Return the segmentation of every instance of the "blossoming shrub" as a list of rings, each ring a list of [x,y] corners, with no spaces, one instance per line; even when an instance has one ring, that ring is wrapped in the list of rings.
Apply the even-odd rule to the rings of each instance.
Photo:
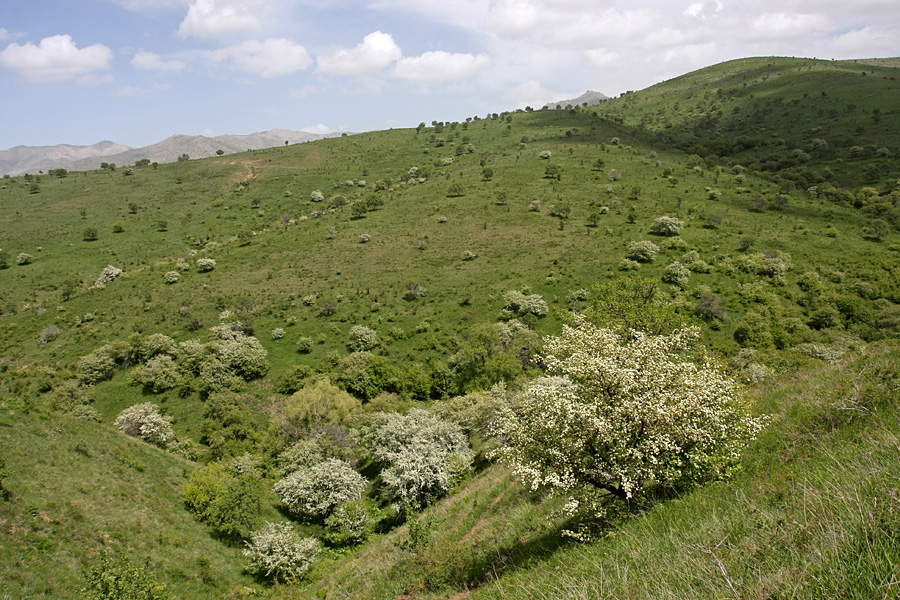
[[[381,474],[385,495],[399,506],[423,506],[444,495],[469,472],[474,455],[466,437],[457,425],[445,421],[423,409],[411,409],[407,415],[392,413],[375,413],[370,424],[362,428],[360,435],[363,446],[367,448],[377,463],[383,467]]]
[[[95,282],[92,287],[102,289],[106,284],[111,282],[122,275],[123,271],[120,269],[112,265],[108,265],[102,272]]]
[[[642,241],[633,241],[628,244],[626,255],[627,259],[639,262],[652,262],[659,251],[659,247],[655,244],[647,240]]]
[[[548,313],[549,309],[547,304],[539,294],[533,294],[527,295],[519,290],[511,290],[504,293],[504,309],[503,317],[509,317],[516,315],[523,315],[532,314],[538,317],[543,317]]]
[[[172,418],[159,413],[159,407],[155,404],[148,402],[142,404],[134,405],[122,411],[116,419],[114,425],[125,434],[141,438],[147,442],[162,448],[166,448],[175,442],[175,435],[171,425]]]
[[[83,384],[90,385],[106,380],[112,377],[116,364],[113,354],[113,348],[107,344],[80,358],[77,365],[76,371],[78,380]]]
[[[550,377],[537,379],[500,413],[496,429],[508,442],[493,454],[511,465],[532,489],[544,487],[570,495],[569,509],[577,511],[579,502],[604,490],[624,500],[642,496],[652,485],[675,489],[696,482],[727,475],[739,458],[742,449],[764,425],[763,417],[752,417],[735,381],[704,356],[698,342],[700,330],[695,327],[655,336],[633,331],[629,335],[595,327],[581,316],[575,316],[574,326],[565,326],[562,335],[547,340],[544,360]]]
[[[250,570],[255,573],[274,580],[285,582],[299,580],[305,575],[321,551],[321,543],[315,538],[302,536],[288,523],[275,523],[267,522],[262,528],[251,533],[243,554],[250,559]]]
[[[317,520],[321,520],[329,516],[338,505],[347,502],[358,500],[367,486],[366,479],[345,462],[335,459],[329,459],[314,466],[297,470],[277,482],[274,487],[275,492],[292,513]]]
[[[681,220],[674,217],[664,216],[656,218],[651,228],[651,232],[658,235],[670,237],[678,235],[684,227],[684,222]]]
[[[197,262],[198,271],[205,272],[213,271],[216,266],[216,261],[211,258],[199,258]]]
[[[145,360],[161,354],[168,355],[174,357],[177,353],[177,347],[175,341],[170,337],[160,333],[156,333],[148,336],[141,341],[140,348],[140,354]]]
[[[663,281],[677,286],[681,288],[685,288],[690,278],[691,271],[679,261],[675,261],[665,268],[662,277]]]
[[[377,344],[378,340],[377,332],[368,327],[360,325],[356,325],[350,328],[348,347],[351,352],[357,352],[371,350]]]

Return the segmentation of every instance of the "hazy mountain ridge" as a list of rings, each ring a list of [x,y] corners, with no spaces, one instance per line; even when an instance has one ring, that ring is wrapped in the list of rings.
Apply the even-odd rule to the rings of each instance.
[[[593,105],[598,104],[610,98],[602,93],[593,90],[589,90],[576,98],[552,102],[544,105],[545,107],[554,108],[557,106],[564,107],[571,105],[572,106]]]
[[[134,148],[106,140],[90,146],[59,145],[34,147],[20,146],[7,150],[0,151],[0,173],[18,175],[58,168],[80,171],[99,168],[101,162],[114,163],[120,166],[129,165],[144,158],[159,163],[175,162],[179,156],[186,154],[193,158],[211,157],[219,150],[229,153],[280,146],[287,142],[291,144],[312,141],[342,134],[319,134],[281,129],[272,130],[242,135],[229,134],[213,137],[176,134],[149,146]]]

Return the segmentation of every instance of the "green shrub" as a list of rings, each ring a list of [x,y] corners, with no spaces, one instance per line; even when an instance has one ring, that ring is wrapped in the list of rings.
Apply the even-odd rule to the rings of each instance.
[[[98,233],[96,228],[92,227],[84,228],[83,235],[83,241],[94,241],[98,239]]]
[[[169,271],[164,274],[164,279],[167,284],[172,284],[177,282],[180,278],[180,272],[172,270],[174,271]]]
[[[362,543],[368,536],[372,529],[373,524],[368,504],[363,500],[339,504],[330,515],[325,519],[324,523],[326,530],[324,538],[330,544],[334,546],[344,546]]]
[[[262,512],[264,495],[263,482],[254,470],[235,468],[241,464],[240,459],[215,462],[193,472],[182,490],[182,497],[190,512],[200,521],[206,523],[219,533],[228,537],[246,537],[256,525]]]
[[[82,572],[86,584],[80,591],[82,600],[165,600],[171,597],[166,590],[166,585],[160,582],[153,574],[148,571],[146,566],[136,564],[124,556],[113,561],[110,552],[104,552],[100,558],[99,563]]]
[[[770,348],[774,342],[768,321],[765,317],[753,311],[749,311],[744,316],[741,322],[734,331],[733,337],[742,347],[763,349]]]
[[[89,354],[79,359],[76,369],[77,377],[80,382],[87,385],[91,385],[112,378],[116,364],[112,354],[112,346],[108,344],[95,350]]]
[[[346,392],[333,385],[327,377],[319,377],[315,381],[307,383],[304,387],[293,394],[284,402],[280,412],[281,418],[280,425],[290,439],[298,439],[313,433],[319,433],[331,426],[339,424],[349,416],[359,411],[361,403]]]
[[[814,329],[822,329],[837,328],[841,326],[841,316],[839,311],[834,307],[829,305],[821,308],[813,313],[810,317],[809,326]]]
[[[16,260],[16,264],[20,266],[28,265],[33,262],[33,257],[26,253],[22,252],[17,255]]]
[[[301,536],[290,523],[276,523],[266,522],[262,528],[252,532],[243,554],[250,559],[250,570],[257,574],[277,581],[288,582],[299,580],[303,578],[321,551],[320,542],[314,538]]]
[[[179,371],[177,366],[171,356],[163,354],[153,357],[146,364],[136,368],[133,376],[135,381],[145,386],[155,393],[158,393],[175,387],[178,381]]]

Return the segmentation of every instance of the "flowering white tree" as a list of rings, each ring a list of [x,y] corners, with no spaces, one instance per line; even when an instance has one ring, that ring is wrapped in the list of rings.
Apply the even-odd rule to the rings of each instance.
[[[251,533],[244,555],[250,559],[251,570],[266,577],[281,581],[293,581],[301,579],[307,572],[321,551],[321,545],[317,539],[300,535],[289,523],[275,523],[267,522],[262,528]]]
[[[676,487],[728,474],[744,447],[764,425],[763,417],[752,417],[736,383],[704,356],[698,342],[699,328],[688,328],[657,336],[631,331],[630,335],[595,327],[579,315],[572,326],[566,326],[561,336],[547,340],[545,362],[550,376],[535,380],[510,406],[503,409],[495,429],[507,440],[494,454],[512,466],[532,488],[546,487],[571,495],[570,509],[578,508],[577,496],[592,496],[602,489],[626,501],[642,495],[650,485]]]

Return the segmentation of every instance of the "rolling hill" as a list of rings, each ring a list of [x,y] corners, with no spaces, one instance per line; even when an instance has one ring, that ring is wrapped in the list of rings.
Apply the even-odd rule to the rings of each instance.
[[[152,166],[5,177],[0,189],[0,456],[4,499],[0,501],[0,579],[10,597],[74,598],[106,552],[140,565],[174,597],[370,598],[617,597],[720,598],[724,597],[871,597],[897,580],[898,349],[900,334],[900,215],[897,184],[896,66],[759,57],[724,63],[595,105],[556,110],[526,110],[229,154]],[[579,313],[610,322],[613,289],[643,289],[678,322],[701,325],[704,344],[770,423],[731,479],[654,497],[647,505],[611,511],[603,522],[579,523],[563,515],[564,498],[528,489],[488,452],[500,442],[482,423],[543,370],[542,342]],[[242,539],[192,517],[184,486],[211,468],[258,471],[258,521],[282,521],[327,543],[304,581],[276,585],[247,571]],[[382,467],[364,442],[366,427],[414,407],[460,424],[475,459],[442,497],[420,511],[405,512],[389,497]],[[295,514],[272,492],[285,466],[285,450],[308,437],[328,440],[329,458],[345,460],[367,483],[361,503],[371,522],[366,542],[336,543],[327,523]],[[173,420],[175,443],[162,450],[118,431],[121,411],[148,401]],[[343,399],[329,410],[301,408],[311,395]],[[593,542],[574,542],[564,530],[591,532]],[[317,414],[317,430],[298,426],[302,415]],[[220,378],[211,368],[228,360],[232,366]],[[228,344],[249,338],[246,355]]]

